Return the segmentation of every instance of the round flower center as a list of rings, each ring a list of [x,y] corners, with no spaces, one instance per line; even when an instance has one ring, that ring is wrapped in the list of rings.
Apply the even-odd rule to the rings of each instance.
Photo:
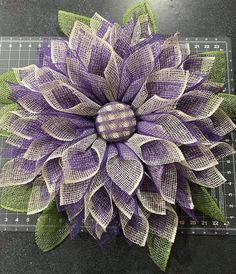
[[[134,113],[130,106],[122,103],[116,102],[112,102],[103,106],[98,112],[96,119],[96,127],[99,135],[104,139],[111,142],[115,142],[124,141],[128,139],[134,132],[136,127],[136,121]]]

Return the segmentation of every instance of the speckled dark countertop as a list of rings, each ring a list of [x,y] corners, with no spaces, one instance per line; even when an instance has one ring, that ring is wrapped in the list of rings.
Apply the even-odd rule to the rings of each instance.
[[[34,274],[46,274],[51,273],[56,274],[73,273],[84,274],[110,274],[115,273],[144,274],[161,273],[151,261],[144,249],[136,247],[129,247],[122,238],[118,238],[103,247],[98,246],[94,240],[87,234],[83,234],[75,241],[68,240],[57,249],[44,255],[39,251],[34,243],[34,235],[30,233],[15,233],[6,232],[0,234],[0,273],[9,274]],[[122,13],[129,5],[139,1],[106,0],[4,0],[0,0],[0,36],[52,36],[59,35],[57,24],[57,10],[62,9],[86,15],[91,15],[96,11],[105,16],[111,15],[116,21],[120,21]],[[234,67],[236,70],[236,0],[153,0],[150,1],[154,8],[158,18],[160,31],[164,33],[169,34],[179,31],[183,36],[228,36],[232,38],[233,46]],[[178,236],[172,252],[167,273],[194,274],[236,274],[236,237]]]

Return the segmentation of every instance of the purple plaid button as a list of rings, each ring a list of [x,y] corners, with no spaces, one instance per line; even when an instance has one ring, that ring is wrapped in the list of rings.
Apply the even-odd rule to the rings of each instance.
[[[111,142],[115,142],[124,141],[128,139],[134,132],[136,127],[136,121],[134,113],[130,106],[122,103],[116,102],[112,102],[103,106],[98,112],[96,119],[96,127],[99,135],[104,139]]]

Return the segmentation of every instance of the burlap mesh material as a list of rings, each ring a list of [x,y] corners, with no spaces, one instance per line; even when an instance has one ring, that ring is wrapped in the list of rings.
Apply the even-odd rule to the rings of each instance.
[[[137,196],[145,209],[149,212],[156,214],[165,215],[166,213],[166,205],[165,201],[161,196],[159,193],[150,192],[138,191],[137,194]]]
[[[113,192],[112,195],[112,199],[115,205],[116,205],[120,212],[121,212],[129,219],[131,219],[135,211],[135,202],[134,198],[128,195],[129,194],[125,195],[126,193],[127,192],[122,193],[122,199],[120,198],[119,193],[115,192]]]
[[[207,57],[213,57],[215,58],[214,63],[209,73],[209,81],[219,83],[225,83],[226,73],[226,62],[225,53],[222,51],[214,51],[210,52],[203,52],[199,54],[200,56]]]
[[[125,159],[123,159],[119,156],[117,151],[114,147],[110,146],[108,159],[106,165],[106,167],[107,173],[114,183],[124,191],[128,194],[131,195],[135,190],[138,186],[143,176],[143,168],[142,164],[138,159],[134,159],[128,155]]]
[[[98,36],[104,39],[105,41],[108,38],[112,27],[112,23],[111,23],[104,18],[100,15],[97,13],[95,13],[90,20],[90,27],[92,31],[93,32]]]
[[[187,81],[186,90],[187,91],[193,90],[196,86],[200,86],[203,85],[204,81],[205,81],[206,77],[204,74],[192,72],[189,72],[188,83]]]
[[[14,69],[18,81],[28,88],[33,91],[40,91],[43,97],[47,102],[50,106],[56,110],[81,115],[91,116],[95,115],[100,106],[94,102],[86,96],[81,92],[74,88],[69,84],[69,80],[63,75],[48,68],[47,67],[39,68],[34,65],[29,66],[24,68],[20,68]]]
[[[136,115],[139,116],[143,115],[150,114],[156,111],[163,111],[174,110],[176,107],[176,100],[167,100],[163,99],[156,95],[153,96],[142,104],[136,111]]]
[[[184,176],[192,182],[196,184],[204,186],[208,188],[215,188],[223,184],[226,180],[216,167],[212,167],[208,169],[199,171],[193,171],[190,169],[186,168],[183,166],[178,166],[179,169]]]
[[[62,181],[60,188],[60,204],[63,205],[71,204],[79,202],[84,196],[85,194],[88,190],[90,183],[91,185],[91,180],[86,180],[84,181],[83,181],[75,183],[71,183],[69,184]]]
[[[132,242],[140,246],[145,246],[148,235],[149,229],[149,223],[148,221],[140,209],[137,215],[133,215],[132,219],[130,220],[122,213],[120,211],[120,220],[122,228],[122,230],[126,238],[127,238]]]
[[[231,94],[227,94],[221,93],[220,96],[224,99],[221,105],[221,107],[224,111],[228,115],[232,118],[236,119],[236,95]]]
[[[167,69],[158,70],[151,74],[147,82],[147,86],[148,92],[150,97],[156,95],[161,98],[164,99],[179,99],[183,94],[186,88],[189,76],[189,72],[184,70],[169,68],[165,68]],[[173,81],[175,82],[173,85]]]
[[[177,230],[178,224],[178,216],[177,214],[171,206],[167,204],[166,207],[166,215],[161,215],[151,214],[149,218],[148,217],[149,227],[149,233],[162,237],[171,242],[174,242]]]
[[[155,70],[159,70],[165,68],[178,68],[182,61],[182,55],[180,46],[179,41],[179,33],[176,33],[175,35],[168,38],[164,41],[160,55],[156,64],[155,65]]]
[[[8,82],[11,83],[17,83],[17,80],[13,71],[11,70],[0,75],[0,88],[1,92],[0,103],[3,104],[11,104],[12,102],[12,100],[10,98],[11,93],[11,89],[8,84]]]
[[[159,165],[183,161],[184,157],[179,148],[173,143],[168,141],[162,140],[157,139],[157,138],[146,136],[138,134],[134,134],[128,141],[127,144],[138,156],[142,161],[148,165]]]
[[[60,81],[66,84],[69,83],[67,78],[65,76],[58,72],[54,71],[49,68],[45,66],[45,67],[40,68],[33,64],[25,67],[19,68],[14,68],[13,70],[15,74],[15,76],[18,82],[19,83],[25,87],[32,91],[37,92],[39,91],[39,88],[43,88],[44,84],[48,84],[50,87],[50,84],[54,83],[55,85],[56,81]]]
[[[230,155],[234,154],[235,152],[234,148],[228,144],[223,142],[220,142],[216,143],[210,146],[211,151],[216,159],[219,160]]]
[[[96,223],[100,225],[104,232],[106,229],[111,221],[113,214],[113,207],[111,195],[108,193],[104,187],[100,177],[99,176],[95,176],[92,181],[91,185],[90,186],[88,197],[86,201],[86,206],[88,211],[96,222]]]
[[[12,118],[12,111],[16,110],[18,108],[17,104],[13,103],[5,105],[0,109],[0,128],[1,132],[0,135],[2,136],[6,136],[6,137],[10,135],[10,132],[8,132],[7,127],[8,126],[6,126],[8,122],[6,121],[9,120],[11,116]]]
[[[71,146],[66,150],[64,152],[62,156],[62,165],[64,172],[64,179],[66,184],[73,183],[77,183],[92,178],[98,171],[100,167],[102,160],[106,147],[106,143],[103,139],[99,138],[94,141],[94,136],[90,136],[83,139],[75,144]],[[86,149],[88,144],[85,143],[93,141],[91,148]]]
[[[76,125],[69,120],[62,117],[54,117],[50,119],[43,124],[42,129],[48,134],[58,140],[65,141],[72,141],[77,137],[76,130]]]
[[[149,252],[151,258],[156,265],[163,271],[167,270],[166,269],[170,254],[173,243],[163,238],[156,235],[150,234],[149,233],[147,241],[147,245]]]
[[[187,59],[190,55],[191,53],[190,49],[190,45],[189,43],[185,43],[183,44],[179,44],[180,46],[181,53],[182,57],[182,61],[183,60]]]
[[[148,93],[147,88],[145,83],[141,88],[140,90],[135,97],[132,103],[132,105],[131,105],[134,110],[136,110],[143,105],[146,100],[148,96]]]
[[[89,25],[90,23],[90,18],[85,16],[83,16],[76,14],[60,10],[59,9],[58,16],[58,20],[60,28],[65,35],[69,36],[71,32],[75,22],[78,21],[82,22],[85,24]]]
[[[116,51],[111,51],[111,54],[110,59],[104,71],[104,76],[109,86],[109,89],[105,90],[105,95],[108,100],[109,101],[113,101],[117,100],[117,92],[119,87],[120,81],[120,72],[121,68],[122,60],[115,52]]]
[[[52,143],[51,139],[47,138],[43,138],[45,139],[41,139],[33,141],[28,148],[25,153],[23,157],[28,160],[35,161],[39,160],[44,157],[52,153],[58,146],[57,144],[53,143]]]
[[[32,190],[32,184],[25,184],[27,185],[14,186],[4,187],[1,192],[1,207],[8,210],[20,212],[27,212],[28,208],[28,206]]]
[[[71,113],[86,116],[92,116],[96,115],[97,111],[99,110],[100,106],[94,102],[74,88],[64,83],[51,83],[47,85],[45,83],[42,89],[41,88],[43,97],[45,98],[48,104],[56,110],[65,112],[66,113]]]
[[[224,136],[235,129],[236,127],[236,126],[233,122],[228,116],[222,109],[217,109],[212,116],[201,120],[197,122],[199,127],[219,136]]]
[[[65,218],[59,213],[58,212],[56,206],[54,202],[52,202],[42,213],[38,219],[37,221],[35,233],[35,237],[36,243],[43,252],[46,252],[51,250],[57,246],[69,235],[70,231],[69,226]]]
[[[129,22],[133,16],[139,17],[143,15],[147,15],[148,16],[149,24],[151,32],[157,32],[157,26],[155,17],[152,10],[150,6],[147,2],[141,2],[143,3],[139,3],[132,7],[127,10],[123,16],[123,24],[125,24]]]
[[[181,178],[181,182],[182,183],[178,184],[177,190],[176,197],[177,202],[181,207],[189,209],[194,209],[194,203],[193,205],[192,195],[189,183],[186,178]]]
[[[27,139],[14,134],[10,134],[10,136],[6,139],[6,143],[12,146],[20,148],[22,147],[24,143]]]
[[[191,144],[197,142],[197,138],[192,134],[182,121],[175,116],[170,114],[162,114],[155,120],[155,124],[162,127],[168,135],[169,136],[171,141],[178,144]]]
[[[60,70],[66,74],[67,71],[66,70],[67,55],[68,43],[69,42],[61,40],[57,39],[59,40],[51,40],[51,57],[52,61]]]
[[[178,182],[177,179],[177,171],[175,165],[171,164],[167,164],[163,166],[162,176],[161,177],[159,189],[160,193],[164,200],[172,204],[175,204],[175,200],[177,189]]]
[[[176,107],[176,111],[174,111],[175,114],[179,116],[185,121],[190,121],[199,120],[210,117],[219,107],[223,100],[218,96],[213,93],[201,91],[199,90],[194,90],[184,94],[178,102]],[[200,104],[199,103],[200,101],[204,103]]]
[[[204,170],[214,166],[218,164],[218,162],[214,155],[208,147],[206,146],[198,145],[200,146],[193,146],[189,147],[189,146],[182,145],[180,148],[182,153],[183,153],[185,160],[181,164],[185,165],[191,169],[191,170],[198,171]]]
[[[196,209],[209,216],[224,223],[227,223],[227,221],[223,214],[217,205],[215,201],[212,197],[208,192],[207,189],[201,186],[193,185],[191,185],[191,189],[193,200],[194,205],[195,209]]]
[[[130,54],[126,60],[124,68],[122,70],[121,84],[120,86],[118,99],[123,102],[127,103],[133,100],[136,95],[138,91],[146,80],[149,74],[153,71],[154,65],[154,57],[152,49],[150,45],[146,45]]]
[[[200,57],[192,55],[183,63],[183,68],[189,70],[189,72],[196,72],[196,71],[203,74],[209,74],[215,62],[215,57]]]
[[[32,184],[32,189],[28,205],[27,214],[35,214],[42,211],[47,208],[50,203],[54,198],[54,195],[50,195],[50,194],[48,191],[47,186],[43,178],[44,177],[38,177]]]
[[[200,127],[198,127],[192,123],[190,129],[191,127],[191,132],[200,143],[204,145],[211,145],[211,139],[210,141],[199,128]]]
[[[38,93],[36,96],[32,96],[32,94],[28,94],[19,99],[18,102],[22,108],[30,113],[36,114],[48,111],[50,109],[45,100],[40,96],[38,96]]]
[[[36,166],[36,163],[32,161],[24,159],[25,158],[17,158],[10,160],[4,164],[0,174],[0,185],[1,187],[6,186],[11,186],[22,185],[30,182],[39,174],[41,170],[41,166]]]
[[[148,16],[146,15],[140,15],[137,19],[137,21],[135,25],[131,41],[131,46],[134,46],[139,43],[142,39],[147,37],[151,34],[148,22]]]
[[[27,117],[20,117],[20,118],[12,116],[11,118],[10,116],[10,121],[9,126],[7,123],[6,127],[8,131],[21,137],[29,140],[32,139],[32,135],[36,133],[40,127],[41,123],[33,118]]]
[[[88,214],[85,218],[84,223],[84,225],[89,234],[97,240],[97,239],[101,239],[102,235],[104,232],[104,231],[100,225],[96,223],[91,214],[89,212]]]
[[[7,163],[2,172],[0,181],[1,185],[33,184],[28,204],[28,213],[38,212],[46,208],[38,221],[36,232],[36,240],[41,249],[45,251],[52,249],[68,235],[70,226],[72,236],[77,235],[83,219],[85,227],[95,239],[101,239],[108,226],[113,224],[122,230],[126,238],[137,245],[144,246],[149,235],[156,235],[151,247],[151,256],[164,270],[168,258],[171,245],[175,238],[178,222],[177,215],[169,203],[177,203],[188,210],[194,208],[189,184],[198,184],[213,188],[223,183],[225,179],[214,166],[220,158],[234,151],[228,146],[214,140],[236,127],[223,111],[217,110],[222,100],[217,94],[220,87],[216,82],[206,83],[207,74],[214,70],[213,62],[216,58],[209,57],[189,56],[189,45],[183,46],[179,44],[178,34],[166,39],[160,35],[149,37],[152,23],[150,14],[146,15],[146,6],[136,6],[133,11],[137,16],[128,19],[128,24],[122,27],[107,20],[96,14],[90,19],[81,19],[73,15],[66,23],[67,13],[59,13],[59,18],[66,33],[71,33],[68,41],[56,39],[51,42],[51,50],[47,49],[42,67],[38,68],[34,65],[14,70],[20,86],[12,85],[12,97],[24,110],[13,111],[3,126],[13,134],[6,142],[14,148],[23,149],[23,156]],[[103,105],[113,100],[131,106],[137,116],[136,133],[126,142],[106,143],[94,122]],[[49,204],[56,195],[57,206],[67,214],[68,225],[56,212],[55,205]],[[149,182],[144,185],[148,176]]]
[[[56,186],[57,182],[62,180],[62,173],[61,158],[63,153],[69,146],[68,144],[64,144],[56,149],[53,153],[51,153],[49,157],[48,157],[43,165],[42,170],[42,175],[44,179],[48,189],[48,192],[51,194],[55,193],[55,192],[58,188],[58,186]]]

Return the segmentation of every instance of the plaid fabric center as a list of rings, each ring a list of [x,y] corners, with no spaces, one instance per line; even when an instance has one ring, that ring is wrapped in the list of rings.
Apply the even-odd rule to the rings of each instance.
[[[116,102],[112,102],[103,106],[98,112],[96,120],[96,127],[99,135],[104,139],[111,142],[117,142],[126,140],[134,133],[136,126],[136,121],[134,113],[130,106],[122,103]]]

